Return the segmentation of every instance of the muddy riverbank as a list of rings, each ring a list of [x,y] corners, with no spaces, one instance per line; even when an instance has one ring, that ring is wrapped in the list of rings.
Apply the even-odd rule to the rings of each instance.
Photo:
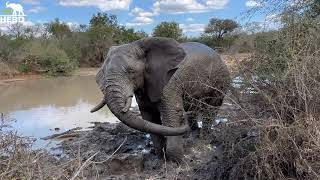
[[[0,85],[4,85],[9,83],[21,81],[36,80],[51,78],[55,78],[56,77],[51,77],[45,74],[33,73],[26,74],[16,73],[17,74],[5,75],[0,75]],[[99,69],[100,68],[80,68],[76,70],[71,76],[95,76],[97,73]]]

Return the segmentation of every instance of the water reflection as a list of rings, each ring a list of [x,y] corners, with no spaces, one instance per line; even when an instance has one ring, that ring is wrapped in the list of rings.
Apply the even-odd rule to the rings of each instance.
[[[12,83],[8,85],[0,86],[0,112],[7,114],[16,121],[13,125],[20,135],[33,136],[37,138],[47,136],[53,133],[50,129],[58,128],[62,131],[78,127],[86,128],[92,125],[90,122],[117,122],[117,119],[111,114],[107,108],[93,114],[89,112],[91,108],[97,104],[101,99],[102,95],[96,84],[93,76],[87,77],[65,77],[50,79],[38,80]]]

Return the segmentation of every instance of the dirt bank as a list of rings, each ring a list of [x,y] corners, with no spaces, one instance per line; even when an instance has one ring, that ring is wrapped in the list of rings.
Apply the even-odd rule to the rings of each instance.
[[[45,74],[37,74],[31,73],[29,74],[23,74],[5,75],[0,75],[0,85],[2,85],[10,83],[19,81],[34,80],[43,79],[49,77]],[[99,69],[100,68],[79,68],[71,75],[74,76],[87,76],[96,75]]]

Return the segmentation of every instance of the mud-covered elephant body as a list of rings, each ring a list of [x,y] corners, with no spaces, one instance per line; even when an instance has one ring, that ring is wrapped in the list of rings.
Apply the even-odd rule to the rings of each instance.
[[[173,127],[180,127],[186,123],[186,119],[192,120],[189,124],[193,127],[197,126],[196,117],[202,116],[202,133],[206,134],[210,130],[219,107],[222,105],[225,94],[229,87],[230,75],[228,70],[225,64],[214,50],[200,43],[189,42],[181,44],[181,47],[185,50],[186,56],[182,62],[178,66],[178,68],[164,88],[161,100],[162,122],[163,125]],[[166,143],[166,150],[169,156],[179,157],[183,150],[181,144],[183,144],[181,136],[177,136],[173,137],[168,137]],[[188,118],[183,114],[189,114]]]
[[[97,82],[104,95],[104,100],[92,111],[95,111],[107,104],[112,113],[128,126],[141,131],[151,133],[155,148],[157,153],[160,154],[165,150],[167,155],[172,159],[181,158],[182,152],[182,142],[181,135],[190,129],[189,123],[185,120],[184,115],[186,111],[194,115],[201,113],[205,114],[215,112],[217,108],[221,105],[229,84],[229,72],[225,65],[219,56],[215,51],[208,47],[199,43],[187,43],[179,44],[175,40],[167,38],[147,38],[128,44],[111,48],[103,65],[97,76]],[[142,118],[130,110],[131,100],[135,94]],[[210,116],[213,122],[214,117]],[[210,125],[205,125],[205,127],[210,127]]]

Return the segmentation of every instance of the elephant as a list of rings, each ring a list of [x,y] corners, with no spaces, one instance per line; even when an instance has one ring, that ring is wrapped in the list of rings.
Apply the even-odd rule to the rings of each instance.
[[[230,74],[227,67],[218,54],[212,49],[207,46],[200,43],[192,42],[183,43],[179,44],[176,40],[170,38],[156,37],[148,37],[131,43],[118,46],[111,47],[101,68],[97,74],[96,79],[98,85],[104,96],[102,100],[91,112],[95,112],[107,105],[111,112],[121,121],[128,126],[140,131],[150,133],[156,154],[163,155],[172,160],[181,160],[183,153],[183,142],[182,135],[197,127],[193,117],[198,114],[202,114],[216,112],[221,105],[230,83]],[[133,112],[130,108],[133,96],[135,95],[141,116]],[[210,129],[210,121],[215,118],[211,115],[206,122],[206,129]]]

